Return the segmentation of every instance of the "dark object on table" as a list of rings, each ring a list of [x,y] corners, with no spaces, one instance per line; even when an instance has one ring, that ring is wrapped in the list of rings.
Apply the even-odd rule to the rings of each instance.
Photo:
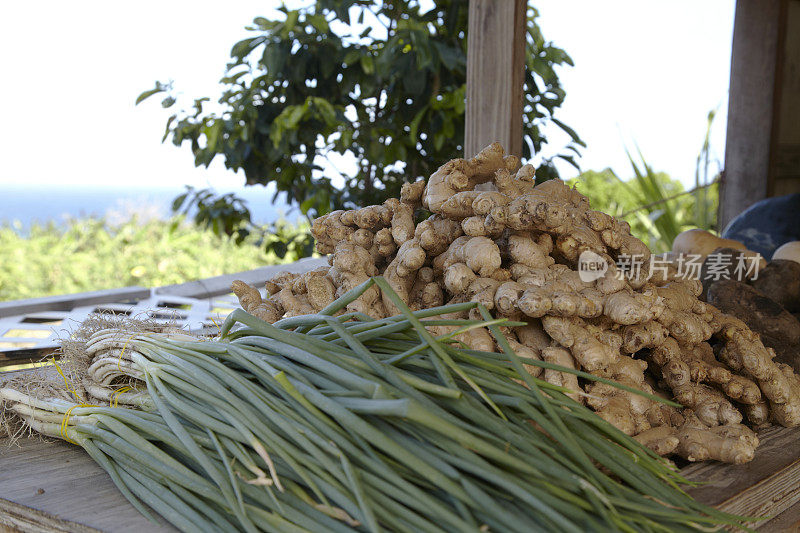
[[[775,259],[758,272],[757,278],[751,282],[752,286],[788,310],[793,313],[800,312],[800,263],[788,260]]]
[[[717,248],[705,258],[701,268],[700,279],[703,287],[703,291],[700,296],[703,301],[707,301],[707,293],[710,286],[722,280],[729,280],[746,281],[745,275],[748,265],[743,251],[730,248]]]
[[[800,322],[780,305],[746,283],[733,280],[723,280],[713,284],[708,288],[707,301],[723,312],[733,315],[743,321],[754,331],[760,334],[762,342],[776,351],[776,361],[792,365],[796,370],[800,369]]]
[[[731,221],[722,233],[722,237],[740,241],[746,245],[748,249],[758,252],[768,260],[772,257],[773,252],[783,243],[791,241],[800,240],[800,193],[764,199],[754,204]]]

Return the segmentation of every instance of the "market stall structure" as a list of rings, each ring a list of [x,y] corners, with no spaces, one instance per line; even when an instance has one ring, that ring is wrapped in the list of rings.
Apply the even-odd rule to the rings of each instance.
[[[735,25],[725,180],[722,184],[721,221],[727,221],[755,200],[800,190],[800,158],[793,157],[797,122],[785,119],[800,110],[798,71],[798,46],[791,46],[800,31],[800,0],[776,0],[765,3],[739,0]],[[78,449],[63,443],[43,443],[29,438],[19,447],[0,450],[0,523],[26,530],[58,530],[69,531],[140,529],[145,520],[117,493],[98,467]],[[148,313],[153,319],[176,320],[193,329],[215,328],[225,308],[236,305],[227,296],[231,280],[238,279],[260,286],[286,265],[155,289],[131,288],[0,304],[0,350],[0,367],[37,361],[54,350],[56,331],[96,310],[110,310],[127,314]],[[521,124],[525,5],[521,0],[503,3],[473,0],[470,6],[470,26],[477,38],[470,42],[468,58],[467,116],[465,151],[468,158],[493,141],[500,141],[513,154],[521,154]],[[686,468],[688,477],[709,483],[693,491],[698,499],[730,512],[775,517],[763,523],[764,530],[783,530],[800,520],[800,447],[791,445],[800,439],[799,429],[771,428],[760,435],[762,443],[753,462],[742,466],[702,464]],[[321,260],[304,260],[287,268],[302,272],[319,265]],[[746,157],[743,143],[757,154]],[[765,133],[754,142],[753,130]],[[75,463],[80,464],[80,475],[76,475]]]

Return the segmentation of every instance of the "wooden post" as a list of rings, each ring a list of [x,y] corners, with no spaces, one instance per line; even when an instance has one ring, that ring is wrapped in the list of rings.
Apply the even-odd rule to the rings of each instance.
[[[733,218],[754,203],[767,197],[770,175],[777,70],[778,66],[781,0],[738,0],[736,4],[732,51],[726,151],[725,156],[725,174],[720,189],[719,228],[723,229]]]
[[[471,157],[492,142],[499,141],[510,155],[522,156],[522,119],[525,58],[526,0],[469,0],[468,27],[467,80],[466,95],[465,157]]]

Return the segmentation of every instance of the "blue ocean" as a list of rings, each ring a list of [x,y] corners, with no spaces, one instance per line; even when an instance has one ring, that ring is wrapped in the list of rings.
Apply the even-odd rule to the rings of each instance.
[[[156,218],[165,219],[171,217],[171,205],[174,198],[186,190],[180,187],[158,188],[68,186],[33,185],[29,186],[17,184],[9,185],[0,184],[0,226],[9,225],[24,233],[32,224],[53,222],[60,225],[67,223],[70,218],[83,217],[105,217],[111,222],[123,222],[133,215],[149,219]],[[285,199],[279,197],[276,203],[272,203],[272,192],[261,186],[215,191],[220,194],[232,192],[245,199],[252,215],[253,222],[261,224],[284,218],[294,222],[300,215],[299,210],[286,203]]]

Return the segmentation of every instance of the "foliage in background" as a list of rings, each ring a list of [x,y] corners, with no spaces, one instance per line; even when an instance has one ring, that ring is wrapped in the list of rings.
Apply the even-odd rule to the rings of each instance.
[[[190,186],[186,186],[187,191],[173,200],[172,209],[174,213],[193,218],[195,225],[211,232],[220,238],[229,237],[238,245],[246,243],[262,247],[267,254],[273,254],[282,259],[289,257],[301,258],[311,256],[314,252],[314,241],[307,224],[295,225],[289,224],[283,219],[267,225],[257,225],[252,222],[251,214],[246,201],[231,193],[216,195],[212,189],[196,189]]]
[[[294,253],[285,254],[282,262],[275,254],[264,253],[263,248],[255,246],[237,246],[232,239],[218,237],[178,218],[168,221],[155,220],[143,223],[134,218],[120,225],[112,226],[102,219],[88,218],[73,220],[65,227],[53,223],[33,226],[27,236],[22,236],[9,225],[0,228],[0,301],[136,285],[153,286],[178,283],[295,260],[301,256]]]
[[[628,156],[633,172],[633,178],[623,182],[610,168],[600,172],[590,171],[582,173],[578,178],[569,181],[591,200],[592,207],[628,221],[631,225],[632,233],[646,243],[654,252],[664,252],[670,250],[675,237],[685,229],[698,228],[710,231],[717,231],[716,221],[719,205],[719,191],[718,180],[722,164],[717,160],[713,160],[710,139],[711,130],[717,109],[708,112],[704,141],[696,161],[695,184],[691,191],[685,191],[680,181],[671,179],[667,174],[654,172],[640,151],[638,162],[628,151]],[[712,172],[712,165],[717,171]]]
[[[684,192],[682,186],[673,190],[665,189],[656,177],[656,174],[640,154],[641,163],[637,163],[629,153],[629,158],[634,172],[633,187],[638,193],[640,207],[630,214],[647,227],[651,249],[657,252],[669,251],[676,236],[684,230],[697,227],[711,231],[710,221],[716,219],[718,192],[715,188],[713,196],[706,188],[693,192]],[[697,196],[702,192],[703,197]]]
[[[624,182],[610,168],[602,171],[586,171],[568,182],[589,198],[593,209],[604,211],[630,223],[633,234],[645,242],[655,252],[669,251],[675,236],[682,231],[697,227],[713,231],[718,203],[718,188],[716,184],[704,190],[702,202],[697,202],[697,193],[689,194],[684,188],[680,181],[671,178],[664,172],[655,172],[643,159],[640,164],[631,159],[634,177]]]
[[[219,154],[228,169],[244,171],[248,185],[275,183],[290,203],[298,203],[303,214],[319,215],[334,209],[375,204],[398,193],[402,182],[428,176],[445,161],[463,155],[466,72],[467,0],[440,0],[426,12],[417,0],[319,0],[299,9],[280,8],[281,21],[257,17],[248,29],[253,35],[233,45],[217,113],[207,111],[209,98],[197,98],[192,107],[170,115],[164,136],[178,146],[188,142],[194,154],[196,165],[208,165]],[[574,131],[553,116],[565,97],[554,67],[573,64],[568,54],[544,39],[536,22],[538,11],[528,8],[524,118],[525,158],[539,152],[546,139],[540,130],[551,121],[563,129],[572,140],[557,157],[577,166],[573,158],[583,143]],[[351,154],[356,162],[357,172],[322,176],[320,164],[327,159],[326,170],[335,172],[334,154]],[[177,104],[171,83],[156,82],[156,87],[139,95],[137,103],[158,93],[166,93],[161,105],[168,108]],[[548,179],[557,175],[552,159],[541,162],[537,176]],[[242,213],[234,207],[225,213],[229,223]],[[213,207],[206,217],[215,218]]]
[[[710,140],[712,126],[718,109],[712,109],[707,115],[707,128],[702,147],[696,161],[695,184],[695,197],[698,226],[704,229],[711,229],[712,226],[716,227],[716,216],[718,212],[718,193],[714,193],[713,198],[709,196],[709,185],[717,179],[722,169],[722,164],[717,160],[712,160]],[[716,170],[712,173],[711,168],[713,164]],[[714,185],[715,191],[719,185]],[[713,211],[708,207],[713,206]]]

